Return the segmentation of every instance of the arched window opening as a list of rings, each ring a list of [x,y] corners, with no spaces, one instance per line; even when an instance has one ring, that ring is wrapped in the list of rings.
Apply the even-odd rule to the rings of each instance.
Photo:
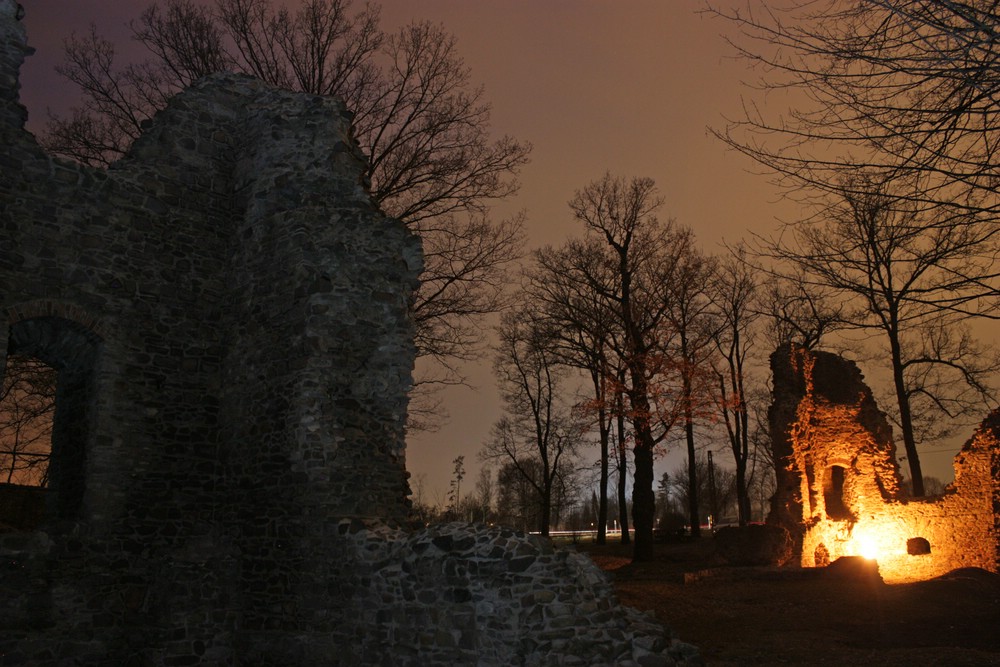
[[[101,340],[95,333],[72,321],[59,317],[47,316],[21,320],[10,326],[2,389],[12,388],[13,397],[26,400],[34,394],[32,408],[38,414],[32,423],[6,429],[6,436],[0,439],[0,465],[9,464],[0,471],[3,495],[0,499],[0,522],[17,529],[30,529],[47,520],[77,518],[83,506],[86,474],[86,455],[92,417],[93,373]],[[0,420],[6,414],[0,404]],[[34,441],[30,448],[25,444],[29,438]],[[14,431],[14,442],[8,436]],[[30,483],[35,489],[24,489]]]
[[[921,537],[907,539],[907,553],[910,555],[926,555],[931,553],[931,549],[929,541],[925,538]]]
[[[851,514],[844,501],[844,492],[845,470],[842,466],[834,465],[827,470],[824,479],[824,500],[827,517],[832,520],[845,520],[850,518]]]

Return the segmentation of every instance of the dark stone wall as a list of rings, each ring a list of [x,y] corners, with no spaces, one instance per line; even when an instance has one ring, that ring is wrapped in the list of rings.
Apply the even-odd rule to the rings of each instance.
[[[17,71],[29,49],[10,0],[0,2],[0,323],[10,350],[39,357],[60,370],[49,504],[39,532],[0,535],[0,550],[13,569],[0,585],[9,604],[0,619],[0,651],[6,664],[45,664],[70,657],[82,664],[237,664],[241,652],[256,650],[264,664],[297,664],[303,637],[317,635],[316,646],[343,641],[330,633],[350,611],[329,602],[330,581],[345,571],[339,521],[376,517],[393,524],[408,515],[403,427],[414,352],[407,307],[421,263],[419,240],[375,208],[361,182],[363,160],[350,136],[350,117],[337,100],[274,91],[247,77],[221,75],[201,82],[170,101],[125,157],[105,172],[51,158],[23,128],[26,115],[17,98]]]
[[[248,77],[221,75],[203,80],[172,99],[122,160],[102,171],[48,157],[24,129],[25,111],[17,102],[17,71],[28,50],[13,0],[0,1],[0,331],[7,331],[0,367],[8,351],[37,357],[59,370],[50,488],[37,525],[0,528],[0,665],[200,665],[460,665],[701,664],[696,649],[681,643],[654,619],[616,604],[609,582],[590,560],[530,536],[498,528],[454,524],[407,533],[409,494],[404,461],[404,426],[415,351],[408,308],[422,262],[419,240],[374,207],[362,180],[364,162],[350,135],[350,117],[336,100],[273,90]]]
[[[805,374],[802,365],[802,356],[793,345],[782,345],[770,356],[770,363],[773,379],[772,402],[768,409],[768,419],[776,477],[776,486],[766,523],[782,527],[791,536],[796,557],[800,555],[804,527],[802,523],[802,472],[795,464],[791,428],[796,423],[798,405],[806,394]]]

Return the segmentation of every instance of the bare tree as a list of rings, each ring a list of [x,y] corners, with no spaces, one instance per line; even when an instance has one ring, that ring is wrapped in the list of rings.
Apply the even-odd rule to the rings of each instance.
[[[489,467],[483,466],[480,470],[480,474],[476,481],[474,501],[474,514],[476,519],[484,523],[491,520],[494,516],[494,500],[496,493],[496,487],[492,471]]]
[[[766,319],[766,339],[768,349],[773,350],[786,343],[793,342],[809,349],[816,349],[828,342],[830,334],[843,329],[843,306],[830,290],[810,283],[799,268],[782,266],[783,273],[754,266],[754,270],[767,278],[756,304],[759,314]]]
[[[483,459],[512,465],[536,490],[540,505],[538,531],[548,536],[553,516],[555,493],[564,482],[567,459],[573,457],[584,432],[584,423],[577,411],[562,398],[562,383],[566,369],[559,364],[550,332],[537,318],[529,302],[522,308],[504,314],[497,330],[498,338],[494,368],[497,383],[507,414],[494,427],[490,438],[484,445],[480,455]],[[536,462],[531,471],[523,465],[526,461]]]
[[[414,476],[412,484],[413,491],[412,504],[412,515],[423,524],[426,525],[440,520],[441,508],[425,495],[426,477],[426,473],[420,473]]]
[[[662,420],[664,398],[670,396],[670,406],[676,406],[669,383],[662,382],[663,374],[671,369],[665,342],[672,334],[669,317],[670,300],[668,288],[674,278],[672,273],[682,257],[693,248],[690,230],[679,229],[671,223],[659,223],[655,214],[662,203],[651,178],[623,179],[607,174],[577,192],[569,204],[576,217],[584,224],[588,234],[602,241],[608,269],[595,276],[583,275],[580,279],[605,302],[615,318],[615,328],[619,333],[621,365],[624,370],[623,389],[628,399],[628,417],[632,427],[634,471],[633,484],[633,520],[635,528],[634,560],[652,559],[655,512],[653,460],[655,446],[663,440],[676,414],[672,409],[669,420]]]
[[[454,519],[458,517],[459,510],[462,502],[461,489],[461,481],[465,478],[464,456],[460,455],[453,460],[453,469],[452,478],[449,486],[448,503],[447,513]]]
[[[563,364],[583,370],[591,381],[592,398],[580,407],[596,418],[599,448],[599,475],[596,543],[605,545],[608,519],[608,486],[610,475],[611,435],[616,393],[621,388],[612,379],[618,375],[614,369],[618,362],[613,338],[614,320],[606,302],[587,283],[598,279],[603,270],[607,281],[614,279],[603,259],[603,247],[597,239],[570,240],[558,249],[547,247],[534,252],[534,268],[527,272],[527,291],[539,306],[546,326],[552,333],[553,342]],[[619,466],[620,488],[625,488],[622,476],[628,472]]]
[[[497,221],[489,216],[490,204],[514,193],[518,187],[516,173],[526,163],[531,146],[507,136],[493,139],[490,128],[490,107],[458,53],[455,38],[441,27],[427,22],[410,24],[389,35],[380,31],[378,5],[368,4],[353,14],[350,0],[305,0],[294,12],[268,0],[217,0],[208,8],[187,0],[152,2],[131,25],[133,37],[147,48],[149,60],[118,66],[114,46],[94,30],[66,41],[66,60],[58,70],[81,90],[83,103],[66,118],[51,118],[42,142],[52,152],[94,165],[107,165],[122,155],[140,133],[143,125],[173,94],[199,78],[222,70],[248,73],[279,87],[342,98],[353,113],[353,134],[368,157],[367,176],[374,201],[389,215],[400,219],[423,238],[426,263],[414,304],[418,356],[440,362],[416,381],[422,389],[463,381],[456,362],[473,357],[483,342],[482,317],[506,307],[506,270],[520,255],[523,243],[523,215]],[[437,410],[433,395],[416,404],[414,426],[428,426]]]
[[[714,492],[714,500],[704,505],[696,519],[700,523],[707,520],[709,516],[713,516],[713,521],[718,521],[719,517],[726,516],[735,504],[735,475],[730,471],[715,465],[707,454],[701,454],[693,466],[686,460],[682,467],[676,468],[670,475],[672,495],[685,506],[690,506],[689,498],[692,494],[711,499]],[[692,477],[688,472],[693,467],[696,474]]]
[[[439,372],[428,372],[417,384],[452,384],[463,381],[456,362],[478,358],[484,338],[482,325],[485,316],[502,310],[512,305],[512,295],[507,289],[510,279],[508,269],[520,256],[523,246],[524,236],[522,215],[494,222],[481,213],[466,217],[450,214],[442,218],[425,219],[413,226],[423,239],[424,269],[420,277],[421,285],[414,299],[412,310],[416,328],[417,357],[437,362]]]
[[[620,360],[615,370],[614,382],[612,386],[611,394],[613,407],[611,413],[614,418],[613,441],[613,452],[617,476],[616,495],[621,544],[630,544],[631,538],[629,527],[629,504],[627,496],[629,468],[628,461],[628,455],[629,445],[635,446],[634,436],[626,426],[627,418],[630,413],[626,403],[626,379],[627,369]],[[665,436],[666,430],[661,434]]]
[[[499,466],[497,474],[497,520],[500,524],[524,531],[536,530],[540,522],[541,505],[538,494],[539,462],[529,457],[516,463],[504,463]]]
[[[751,398],[746,402],[752,417],[750,423],[751,427],[750,434],[751,454],[748,472],[748,485],[756,511],[752,513],[756,520],[763,521],[767,518],[770,508],[770,502],[775,491],[778,468],[783,463],[775,457],[768,416],[771,403],[771,393],[769,388],[757,384],[750,389]]]
[[[847,325],[883,334],[890,360],[896,413],[917,495],[922,495],[916,414],[955,417],[990,396],[984,379],[995,361],[979,355],[964,327],[967,317],[997,319],[1000,197],[996,193],[1000,71],[1000,16],[995,2],[975,0],[774,0],[753,11],[715,8],[709,11],[727,17],[740,33],[733,43],[744,57],[763,68],[762,89],[777,94],[788,93],[793,112],[772,116],[749,103],[745,115],[717,135],[770,170],[791,194],[813,205],[812,215],[791,229],[776,256],[787,258],[805,274],[807,284],[853,295],[852,309],[841,314]]]
[[[897,417],[916,495],[923,495],[916,414],[925,415],[926,423],[940,427],[982,409],[993,401],[990,380],[1000,366],[997,354],[976,344],[966,324],[974,316],[994,316],[1000,307],[991,287],[997,281],[997,226],[951,225],[929,218],[933,213],[885,192],[886,185],[870,184],[847,187],[841,205],[827,209],[828,220],[793,225],[784,240],[772,242],[768,251],[772,258],[796,267],[805,286],[834,291],[845,302],[840,321],[855,330],[878,332],[888,355]],[[926,437],[942,437],[940,429]]]
[[[768,0],[743,9],[718,4],[709,11],[728,19],[739,33],[730,40],[739,53],[763,72],[757,87],[789,101],[790,113],[770,114],[751,102],[744,105],[745,115],[717,134],[730,144],[770,169],[781,182],[804,194],[827,193],[839,198],[842,185],[859,169],[882,179],[912,184],[893,193],[920,209],[938,210],[939,217],[955,216],[962,224],[995,218],[1000,206],[996,193],[1000,73],[1000,14],[992,0]]]
[[[0,477],[4,483],[46,486],[48,481],[48,466],[51,454],[51,438],[56,396],[57,371],[37,359],[12,354],[7,358],[0,390]]]
[[[719,408],[726,431],[735,466],[735,482],[739,524],[744,527],[751,519],[751,509],[748,473],[751,452],[750,441],[749,376],[751,355],[758,340],[757,324],[761,316],[757,303],[759,286],[756,278],[757,272],[747,261],[745,247],[738,247],[717,265],[711,289],[711,297],[721,322],[713,337],[720,358],[715,373],[718,389]]]
[[[675,484],[669,472],[663,472],[657,484],[657,525],[660,530],[668,530],[672,533],[684,526],[684,509],[674,497]]]
[[[711,357],[714,350],[713,340],[719,328],[719,321],[710,298],[709,288],[714,279],[714,261],[691,245],[677,259],[667,286],[669,305],[667,316],[675,333],[672,357],[679,372],[681,413],[689,464],[689,477],[693,480],[696,474],[695,464],[696,460],[695,422],[713,418],[714,388],[711,373]],[[687,495],[692,537],[700,537],[699,500],[696,484],[691,483]]]

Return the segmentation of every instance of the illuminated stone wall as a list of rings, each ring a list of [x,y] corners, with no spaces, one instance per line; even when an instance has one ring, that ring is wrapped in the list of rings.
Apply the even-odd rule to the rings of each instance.
[[[774,401],[770,413],[771,430],[780,462],[778,485],[769,521],[786,527],[793,536],[804,567],[823,565],[844,555],[874,556],[887,583],[928,579],[964,566],[998,571],[998,514],[1000,510],[1000,412],[991,414],[955,459],[956,479],[939,498],[902,499],[900,495],[900,479],[890,427],[878,409],[856,365],[830,353],[810,351],[800,347],[783,346],[770,358],[774,377]]]

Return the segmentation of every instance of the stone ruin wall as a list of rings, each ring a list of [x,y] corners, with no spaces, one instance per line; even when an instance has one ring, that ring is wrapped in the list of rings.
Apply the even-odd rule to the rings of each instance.
[[[509,531],[457,524],[410,532],[403,426],[414,355],[408,305],[422,261],[418,239],[374,208],[362,181],[363,159],[350,135],[349,113],[335,100],[273,90],[248,77],[218,74],[174,97],[123,159],[103,171],[47,156],[24,128],[27,113],[18,101],[18,70],[29,49],[12,0],[0,0],[0,326],[9,336],[0,350],[0,369],[7,351],[35,356],[60,369],[47,505],[38,529],[0,533],[0,653],[3,664],[228,665],[553,665],[610,664],[660,666],[698,662],[697,654],[652,619],[617,604],[605,576],[586,558]]]
[[[882,577],[889,583],[930,579],[961,567],[979,567],[996,573],[1000,564],[1000,411],[989,416],[955,459],[956,478],[940,497],[905,499],[900,496],[900,478],[890,426],[878,409],[856,365],[830,353],[810,351],[800,347],[784,346],[771,356],[775,397],[770,413],[772,435],[778,457],[786,463],[780,472],[769,521],[786,527],[793,536],[803,567],[823,565],[842,556],[875,552]],[[930,553],[914,553],[922,543],[909,540],[925,540]]]

